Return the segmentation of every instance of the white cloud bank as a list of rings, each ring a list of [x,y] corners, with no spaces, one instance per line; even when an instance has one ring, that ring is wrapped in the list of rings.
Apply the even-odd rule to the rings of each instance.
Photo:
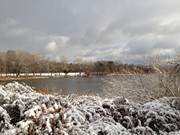
[[[57,43],[54,41],[50,42],[49,42],[46,48],[48,51],[54,51],[58,49]]]

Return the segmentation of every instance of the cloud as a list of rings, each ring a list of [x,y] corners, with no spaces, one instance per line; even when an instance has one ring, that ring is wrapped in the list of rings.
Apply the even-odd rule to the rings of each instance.
[[[56,42],[52,41],[53,42],[49,42],[46,48],[48,51],[52,51],[52,52],[56,50],[58,47]]]
[[[31,1],[25,2],[22,0],[15,0],[13,1],[7,0],[0,3],[0,49],[13,49],[20,48],[28,51],[39,52],[51,58],[56,60],[62,56],[66,56],[71,61],[79,57],[91,60],[114,60],[132,63],[142,63],[145,57],[155,55],[158,53],[161,55],[170,55],[174,56],[180,49],[180,18],[179,11],[180,1],[178,0],[154,0],[141,0],[137,1],[127,0],[106,0],[102,1],[82,0],[73,1],[61,0],[54,0],[50,2],[47,0]]]
[[[48,38],[49,40],[53,40],[54,43],[55,41],[57,45],[55,46],[61,47],[65,47],[67,43],[68,41],[69,43],[70,38],[66,36],[61,36],[53,35],[49,35]]]

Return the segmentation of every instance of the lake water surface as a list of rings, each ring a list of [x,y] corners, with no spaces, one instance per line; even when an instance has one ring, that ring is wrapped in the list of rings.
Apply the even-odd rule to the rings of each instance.
[[[95,95],[103,97],[123,96],[133,101],[139,102],[143,102],[150,99],[150,96],[158,91],[154,92],[158,87],[156,86],[158,82],[157,77],[157,75],[116,75],[114,76],[96,76],[85,78],[87,77],[73,77],[51,78],[41,79],[25,80],[17,81],[21,83],[23,82],[32,87],[34,87],[38,89],[45,88],[49,90],[48,92],[50,93],[54,93],[64,95],[72,94],[81,95]],[[12,81],[3,81],[5,82],[0,82],[1,84],[10,82]]]
[[[76,94],[80,95],[87,94],[97,95],[101,95],[102,91],[102,87],[104,84],[103,77],[99,77],[95,76],[97,77],[87,77],[89,78],[83,77],[76,77],[58,78],[51,78],[41,79],[23,80],[19,80],[16,82],[25,83],[31,87],[40,88],[45,88],[49,89],[49,92],[52,93],[68,94]],[[4,83],[13,82],[11,81],[5,81]]]

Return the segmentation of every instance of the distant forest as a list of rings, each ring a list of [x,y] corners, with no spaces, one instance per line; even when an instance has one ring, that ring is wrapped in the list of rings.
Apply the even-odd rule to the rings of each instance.
[[[18,76],[21,73],[57,73],[62,72],[66,73],[71,72],[84,72],[88,75],[93,74],[99,74],[120,73],[124,74],[131,73],[152,73],[154,72],[153,68],[149,66],[139,65],[127,64],[123,64],[112,61],[105,61],[87,62],[83,62],[80,60],[75,61],[77,62],[69,63],[65,58],[60,61],[57,61],[51,60],[41,55],[27,52],[23,51],[11,50],[9,50],[5,52],[0,52],[0,73],[14,73]]]

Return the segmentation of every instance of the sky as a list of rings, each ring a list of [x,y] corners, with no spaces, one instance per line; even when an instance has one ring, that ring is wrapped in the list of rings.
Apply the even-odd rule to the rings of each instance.
[[[175,56],[180,50],[180,0],[0,0],[0,50],[5,51],[11,49],[19,49],[31,52],[36,52],[58,61],[65,57],[70,61],[73,61],[80,58],[87,61],[104,60],[110,60],[119,61],[125,63],[143,63],[147,58],[159,55],[163,57],[170,56]]]

